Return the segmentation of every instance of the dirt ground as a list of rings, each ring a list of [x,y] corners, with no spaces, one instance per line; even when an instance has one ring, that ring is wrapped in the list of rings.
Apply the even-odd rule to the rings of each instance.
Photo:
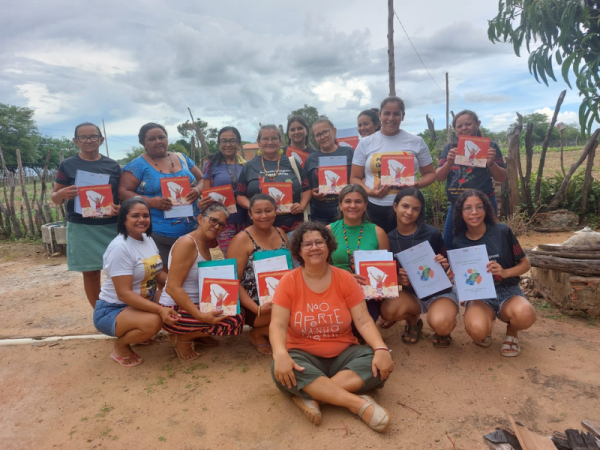
[[[384,435],[376,434],[345,409],[324,405],[322,424],[315,428],[289,400],[276,389],[270,377],[270,359],[258,354],[250,344],[245,330],[243,337],[222,339],[219,347],[204,350],[201,359],[187,363],[177,360],[170,344],[163,336],[156,345],[135,348],[145,363],[133,369],[122,368],[109,359],[112,340],[66,340],[0,347],[1,415],[0,419],[0,447],[8,449],[40,448],[107,449],[133,448],[154,449],[209,449],[232,448],[265,449],[453,449],[477,449],[485,448],[481,436],[499,426],[508,424],[508,414],[538,434],[549,435],[553,430],[580,429],[580,420],[589,419],[600,422],[600,327],[598,321],[568,318],[538,300],[538,320],[531,330],[519,334],[523,350],[519,358],[504,358],[498,354],[504,330],[500,323],[495,324],[493,345],[486,349],[475,346],[466,335],[462,318],[453,334],[454,341],[448,350],[433,349],[430,329],[425,325],[423,341],[412,347],[401,344],[399,324],[381,333],[393,351],[396,369],[384,389],[375,393],[375,398],[391,412],[393,423]],[[21,244],[0,244],[0,338],[96,334],[79,274],[67,272],[65,257],[45,259],[41,246]],[[564,242],[570,233],[528,235],[519,238],[525,249],[539,244]]]

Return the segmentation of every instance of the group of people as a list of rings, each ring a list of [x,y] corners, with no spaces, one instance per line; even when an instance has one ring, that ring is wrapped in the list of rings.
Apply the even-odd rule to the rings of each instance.
[[[166,128],[153,122],[142,126],[138,137],[146,152],[123,167],[98,152],[104,138],[98,126],[87,122],[77,126],[73,140],[81,152],[61,163],[52,194],[54,203],[67,202],[68,269],[83,272],[85,293],[94,310],[94,324],[101,333],[116,337],[111,358],[122,366],[133,367],[143,362],[131,345],[148,345],[162,328],[167,332],[178,357],[187,361],[201,357],[198,347],[220,345],[215,336],[242,334],[244,324],[250,325],[249,339],[260,353],[273,356],[272,375],[277,387],[286,392],[315,425],[321,421],[320,402],[343,406],[357,414],[374,430],[383,432],[390,423],[389,413],[364,392],[382,387],[393,370],[393,360],[376,324],[385,329],[404,320],[403,343],[413,345],[421,339],[423,312],[432,331],[434,348],[450,347],[460,302],[452,288],[419,300],[404,269],[398,264],[399,293],[393,298],[365,299],[361,285],[368,284],[366,278],[355,273],[354,251],[383,249],[396,253],[428,241],[451,279],[446,250],[485,244],[490,260],[487,270],[493,274],[498,297],[467,302],[464,318],[465,329],[478,346],[491,346],[491,330],[496,317],[508,324],[501,350],[502,356],[517,356],[521,351],[516,334],[535,323],[535,311],[519,289],[519,276],[529,270],[529,263],[510,227],[498,222],[493,180],[504,181],[506,174],[501,151],[495,143],[490,144],[486,168],[456,166],[456,142],[445,147],[436,167],[424,140],[399,128],[405,115],[405,104],[399,97],[387,97],[378,110],[365,110],[358,115],[359,144],[356,149],[337,143],[335,126],[328,118],[319,118],[310,129],[303,116],[291,116],[287,124],[287,147],[276,125],[261,125],[257,138],[259,153],[249,162],[240,157],[241,135],[235,127],[223,127],[218,133],[218,149],[200,169],[186,155],[169,152]],[[218,247],[238,264],[240,313],[234,316],[200,312],[197,262],[211,260],[211,248]],[[108,175],[115,202],[110,216],[86,219],[75,211],[77,171]],[[271,302],[260,306],[253,263],[257,252],[288,248],[297,267],[281,279]],[[381,157],[387,153],[408,152],[414,156],[415,184],[395,188],[381,185]],[[425,221],[425,200],[420,189],[445,180],[450,207],[443,234]],[[185,200],[194,207],[194,215],[184,218],[164,218],[173,203],[161,195],[160,179],[183,176],[189,178],[191,189]],[[345,157],[349,183],[337,194],[318,193],[319,156]],[[289,212],[281,213],[265,186],[273,182],[292,182],[293,203]],[[458,112],[452,124],[457,135],[481,136],[479,119],[473,111]],[[205,188],[231,185],[237,204],[235,213],[201,193]],[[291,154],[301,151],[309,154],[303,165]],[[318,149],[309,146],[309,133],[313,133]],[[100,283],[101,269],[105,274],[104,284]]]

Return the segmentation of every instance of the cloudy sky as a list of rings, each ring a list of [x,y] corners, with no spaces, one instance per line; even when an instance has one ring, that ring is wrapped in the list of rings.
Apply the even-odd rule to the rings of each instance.
[[[137,132],[142,124],[153,121],[165,124],[173,142],[179,138],[176,125],[188,119],[187,107],[213,127],[238,126],[244,140],[255,140],[258,123],[285,123],[288,113],[308,103],[331,118],[339,129],[355,126],[358,112],[378,105],[388,92],[387,63],[387,1],[343,0],[262,0],[178,1],[140,0],[117,1],[9,0],[4,2],[0,26],[0,102],[33,108],[42,135],[71,136],[75,124],[85,121],[100,123],[105,120],[111,157],[119,158],[137,142]],[[395,30],[396,91],[406,101],[407,113],[403,128],[416,134],[426,128],[425,113],[434,118],[439,129],[445,125],[445,71],[450,73],[450,108],[455,112],[468,107],[478,112],[484,126],[493,130],[504,130],[515,118],[515,111],[525,114],[537,111],[551,113],[564,83],[538,84],[527,70],[527,55],[517,58],[509,44],[491,44],[487,37],[487,21],[497,14],[497,1],[395,0],[395,10],[437,85],[425,71],[396,19]],[[577,122],[579,97],[569,89],[559,119],[568,123]]]

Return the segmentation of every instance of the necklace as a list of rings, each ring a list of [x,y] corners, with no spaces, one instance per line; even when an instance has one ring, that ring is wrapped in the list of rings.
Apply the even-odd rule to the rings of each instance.
[[[162,157],[156,157],[150,156],[150,157],[157,169],[160,173],[163,173],[163,170],[159,168],[158,164],[156,161],[156,159],[163,159],[167,157],[168,157],[170,162],[171,162],[171,167],[172,169],[170,173],[174,173],[175,172],[174,167],[175,167],[171,157],[171,153],[167,153],[167,155]]]
[[[234,166],[234,173],[233,175],[229,167],[229,164],[225,160],[225,165],[229,173],[232,183],[232,187],[235,191],[236,187],[237,173],[238,162],[237,155],[236,156]],[[264,169],[264,164],[263,167]]]
[[[280,170],[280,166],[281,156],[279,156],[277,163],[277,168],[274,176],[271,176],[267,175],[267,171],[265,167],[264,160],[264,156],[261,156],[261,160],[263,171],[264,169],[265,177],[266,177],[270,179],[272,181],[274,181],[277,176],[278,175]]]
[[[346,246],[347,250],[349,265],[351,269],[352,273],[356,272],[355,271],[354,259],[353,252],[350,251],[347,235],[346,226],[344,222],[342,220],[343,233]],[[361,240],[364,228],[364,221],[361,225],[360,231],[359,233],[357,246],[356,250],[359,250]]]
[[[399,252],[402,251],[402,248],[401,248],[398,236],[400,235],[400,233],[397,228],[396,231],[396,239],[399,251]],[[416,233],[419,229],[421,227],[417,226],[417,228],[413,233],[411,237],[412,238],[410,247],[408,248],[412,248],[414,245],[414,238]]]

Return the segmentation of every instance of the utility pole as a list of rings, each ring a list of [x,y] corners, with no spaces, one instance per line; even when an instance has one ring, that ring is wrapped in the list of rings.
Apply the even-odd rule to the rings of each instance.
[[[393,0],[388,0],[388,62],[389,66],[388,70],[389,74],[389,96],[396,96],[395,81],[395,68],[394,45],[393,39],[394,29],[393,25],[394,11]]]
[[[105,127],[104,120],[102,117],[103,130],[104,136],[104,140],[106,148],[107,157],[109,157],[109,153],[107,139]]]
[[[447,145],[450,141],[450,137],[451,133],[450,133],[449,112],[449,81],[448,74],[447,71],[445,75],[446,79],[446,123],[447,137],[446,143]]]

